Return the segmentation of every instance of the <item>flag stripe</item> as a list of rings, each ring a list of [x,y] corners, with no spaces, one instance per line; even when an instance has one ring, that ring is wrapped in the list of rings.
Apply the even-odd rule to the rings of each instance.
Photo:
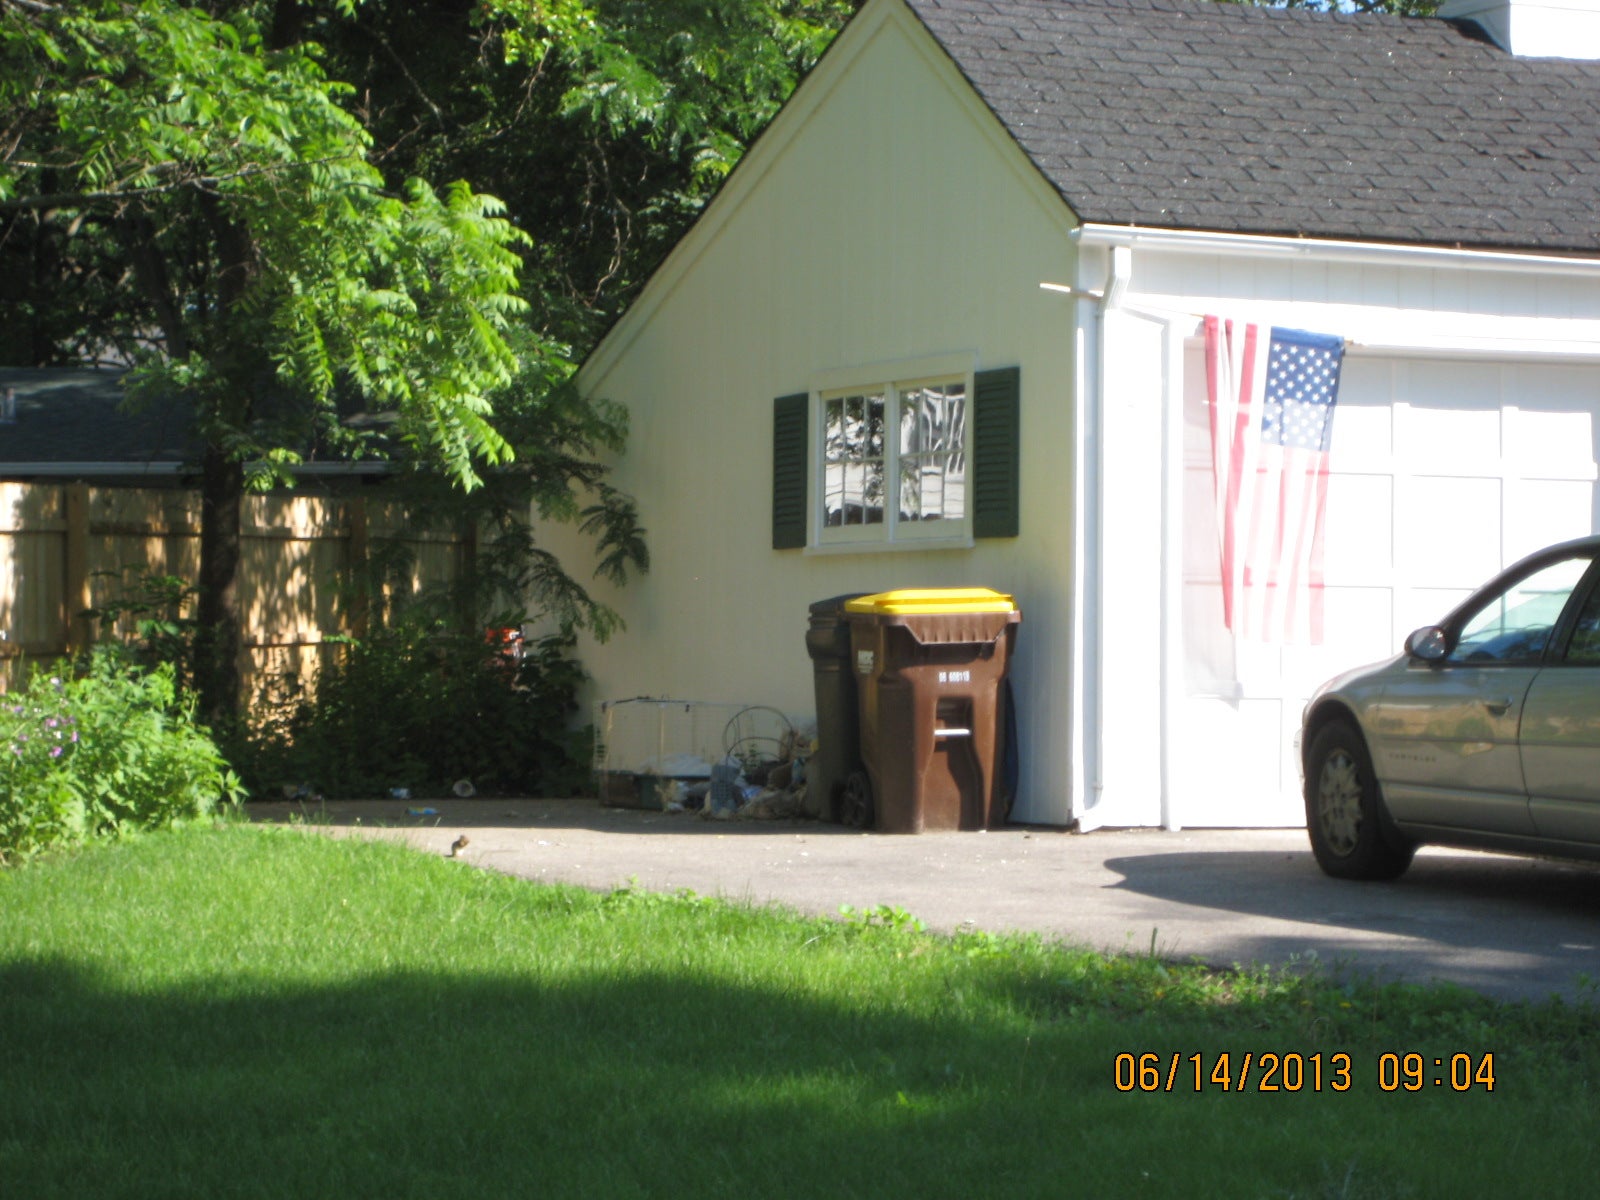
[[[1335,336],[1259,326],[1215,316],[1205,317],[1206,369],[1225,622],[1238,635],[1267,641],[1320,643],[1323,636],[1323,541],[1328,485],[1328,453],[1343,350],[1343,340]]]

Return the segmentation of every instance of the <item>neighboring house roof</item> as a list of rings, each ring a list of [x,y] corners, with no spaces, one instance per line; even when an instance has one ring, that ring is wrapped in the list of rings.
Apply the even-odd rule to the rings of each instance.
[[[185,460],[193,429],[192,412],[187,404],[158,404],[138,413],[125,410],[121,371],[56,368],[38,369],[0,368],[0,397],[9,391],[14,398],[15,420],[0,422],[0,466],[56,464],[107,468],[123,466],[135,471],[152,468],[172,470]]]
[[[1488,41],[1473,22],[1263,8],[1208,0],[904,0],[1072,210],[1084,222],[1178,229],[1562,252],[1600,252],[1600,62],[1515,57]]]
[[[0,368],[0,478],[23,479],[46,477],[91,479],[104,482],[136,481],[163,476],[175,479],[197,473],[202,454],[192,403],[178,397],[133,410],[127,404],[122,371],[66,368]],[[381,459],[352,460],[310,456],[293,470],[300,476],[376,476],[391,473],[393,464]],[[392,422],[387,414],[362,414],[345,418],[351,427],[384,429]]]

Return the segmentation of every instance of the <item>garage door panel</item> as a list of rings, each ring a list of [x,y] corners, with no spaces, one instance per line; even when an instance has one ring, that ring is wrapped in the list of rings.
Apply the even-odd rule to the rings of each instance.
[[[1555,542],[1586,536],[1597,526],[1596,487],[1593,482],[1568,480],[1521,480],[1507,482],[1504,542],[1507,564]]]
[[[1492,367],[1415,363],[1398,373],[1394,417],[1394,454],[1401,469],[1420,468],[1475,475],[1498,475],[1502,456],[1502,389],[1500,372]]]
[[[1339,397],[1330,449],[1330,467],[1333,471],[1386,469],[1393,451],[1393,364],[1385,360],[1361,359],[1347,356],[1342,366]]]
[[[1291,743],[1284,738],[1285,704],[1276,700],[1244,700],[1232,703],[1211,699],[1189,701],[1176,763],[1181,790],[1175,816],[1179,824],[1199,825],[1218,824],[1267,827],[1303,824],[1303,810],[1294,791],[1299,773],[1288,756]]]
[[[1325,590],[1325,642],[1317,646],[1288,646],[1283,648],[1282,683],[1285,695],[1296,700],[1308,699],[1316,687],[1325,680],[1356,665],[1380,661],[1396,654],[1401,647],[1394,633],[1394,596],[1388,587],[1333,587]]]
[[[1280,682],[1282,674],[1283,646],[1242,639],[1238,643],[1236,657],[1238,677],[1244,696],[1275,698],[1281,694]]]
[[[1505,458],[1507,467],[1519,476],[1557,478],[1594,478],[1596,458],[1596,420],[1593,406],[1600,402],[1593,396],[1583,397],[1542,393],[1536,395],[1524,393],[1516,396],[1515,407],[1506,408],[1504,419]]]
[[[1191,581],[1185,585],[1183,609],[1184,639],[1184,675],[1186,696],[1235,696],[1239,690],[1234,641],[1223,625],[1224,615],[1221,585],[1216,581]]]
[[[1376,580],[1387,581],[1392,568],[1394,551],[1391,513],[1393,509],[1393,479],[1386,475],[1332,473],[1329,480],[1325,530],[1325,579],[1355,583]]]
[[[1431,585],[1474,587],[1495,574],[1501,565],[1502,480],[1453,476],[1414,476],[1397,480],[1395,513],[1396,571],[1402,579]]]
[[[1395,432],[1394,460],[1399,474],[1419,468],[1471,476],[1498,476],[1501,469],[1501,414],[1499,410],[1481,411],[1453,408],[1434,408],[1407,403],[1396,405],[1394,416]]]

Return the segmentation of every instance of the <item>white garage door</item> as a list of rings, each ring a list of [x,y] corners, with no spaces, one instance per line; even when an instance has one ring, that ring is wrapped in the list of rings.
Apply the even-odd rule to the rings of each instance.
[[[1600,457],[1600,368],[1588,365],[1385,357],[1349,350],[1334,424],[1326,533],[1326,642],[1318,647],[1278,647],[1234,640],[1223,626],[1202,351],[1197,343],[1188,350],[1185,374],[1184,696],[1174,740],[1174,776],[1169,810],[1174,823],[1189,826],[1303,825],[1294,742],[1302,707],[1317,683],[1340,671],[1394,655],[1410,630],[1436,620],[1481,582],[1529,551],[1600,529],[1595,466]]]

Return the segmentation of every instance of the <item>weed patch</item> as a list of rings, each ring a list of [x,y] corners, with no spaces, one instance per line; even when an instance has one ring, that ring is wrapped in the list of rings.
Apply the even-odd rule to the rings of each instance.
[[[169,665],[146,673],[120,665],[112,655],[96,655],[80,678],[59,667],[56,673],[34,672],[26,689],[0,700],[0,865],[56,847],[76,845],[90,837],[169,827],[206,816],[218,802],[237,799],[237,784],[210,737],[195,723],[192,698],[180,697]]]

